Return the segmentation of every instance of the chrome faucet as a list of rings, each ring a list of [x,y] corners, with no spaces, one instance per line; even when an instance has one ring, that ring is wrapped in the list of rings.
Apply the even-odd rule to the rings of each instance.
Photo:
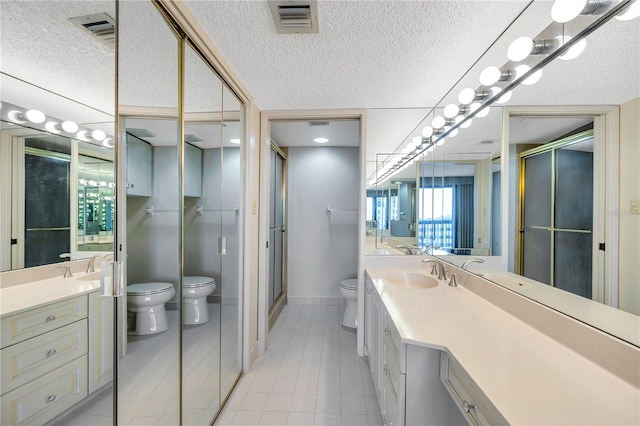
[[[464,270],[468,270],[468,265],[472,263],[484,263],[484,261],[483,259],[475,258],[471,258],[463,263],[461,267]]]
[[[425,249],[426,253],[429,254],[433,255],[433,250],[436,249],[440,249],[440,247],[439,246],[431,245],[427,245]],[[429,253],[429,250],[431,250],[431,253]]]
[[[406,245],[399,245],[394,248],[398,249],[402,249],[405,250],[405,255],[412,255],[414,254],[413,249],[413,247]]]
[[[73,276],[71,269],[71,266],[61,266],[56,268],[61,269],[65,269],[63,277],[64,278],[74,277]]]
[[[101,258],[108,259],[109,256],[113,256],[110,254],[108,254],[103,256],[99,255],[93,255],[90,259],[86,269],[86,273],[90,273],[95,272],[94,262],[96,258]]]
[[[424,259],[420,261],[425,264],[432,263],[433,265],[431,272],[432,275],[438,275],[438,280],[446,280],[447,278],[446,272],[447,272],[443,264],[440,262],[436,260],[428,259]]]

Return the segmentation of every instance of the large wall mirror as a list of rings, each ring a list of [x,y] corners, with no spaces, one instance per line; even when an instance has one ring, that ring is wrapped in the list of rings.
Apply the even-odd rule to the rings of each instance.
[[[368,187],[368,255],[429,253],[478,274],[631,343],[640,346],[640,271],[637,260],[640,255],[638,161],[640,82],[637,77],[640,67],[638,40],[640,20],[622,20],[612,17],[586,37],[585,52],[571,60],[554,59],[545,65],[536,84],[515,86],[504,103],[493,103],[485,116],[475,116],[469,129],[460,128],[458,134],[429,149],[393,177]],[[477,78],[488,65],[511,69],[518,65],[505,59],[510,42],[525,34],[535,40],[577,33],[603,16],[584,16],[564,26],[550,21],[549,4],[538,3],[528,8],[439,105],[416,129],[432,124],[435,116],[447,116],[446,105],[458,104],[458,94],[466,87],[483,89]],[[403,185],[417,188],[416,204],[413,208],[415,235],[398,235],[392,227],[391,205],[401,200]],[[406,153],[378,154],[377,170],[383,174],[394,157]],[[546,55],[531,56],[523,63],[533,66]],[[409,244],[414,251],[401,247]],[[476,258],[478,263],[465,262]]]
[[[114,130],[115,44],[115,1],[77,2],[28,2],[2,2],[1,11],[2,64],[0,74],[1,123],[0,168],[2,172],[2,196],[0,200],[0,271],[38,266],[112,252],[115,220],[113,137]],[[101,36],[94,35],[99,28]]]

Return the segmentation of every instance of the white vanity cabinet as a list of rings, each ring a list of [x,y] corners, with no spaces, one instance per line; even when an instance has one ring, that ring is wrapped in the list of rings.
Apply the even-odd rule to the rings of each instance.
[[[458,362],[442,351],[441,356],[440,373],[442,382],[469,424],[476,425],[504,425],[508,424],[498,411],[470,377]]]
[[[100,296],[97,290],[35,308],[13,314],[9,314],[0,319],[1,335],[0,364],[0,402],[1,406],[0,425],[44,424],[73,406],[88,395],[112,381],[113,341],[113,298]]]
[[[89,393],[92,393],[112,381],[113,361],[113,307],[114,299],[111,297],[105,297],[101,296],[99,291],[89,293],[89,386],[88,384]]]
[[[137,196],[152,197],[153,159],[153,150],[150,144],[134,136],[127,134],[127,196]]]
[[[458,425],[466,423],[440,379],[440,350],[403,343],[399,331],[388,312],[373,282],[367,276],[365,288],[365,354],[369,359],[369,363],[385,426],[422,425]]]
[[[0,387],[2,412],[0,424],[5,425],[43,424],[84,398],[87,394],[88,365],[87,361],[88,343],[87,296],[83,295],[5,317],[0,320],[2,331],[2,348],[0,352],[0,362],[2,370]]]

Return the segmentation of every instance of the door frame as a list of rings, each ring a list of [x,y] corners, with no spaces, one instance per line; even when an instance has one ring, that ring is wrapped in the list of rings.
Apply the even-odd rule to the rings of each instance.
[[[357,119],[360,123],[360,179],[359,208],[361,212],[366,211],[366,110],[353,109],[355,110],[283,110],[261,111],[260,118],[260,191],[258,271],[258,338],[257,353],[250,354],[251,361],[266,351],[268,344],[269,325],[268,316],[268,272],[269,258],[267,244],[269,237],[269,176],[270,172],[269,159],[269,153],[271,145],[271,121],[295,120],[302,121],[347,119]],[[358,225],[358,324],[364,323],[364,281],[366,222],[360,218]],[[357,330],[357,351],[359,356],[363,356],[364,340],[364,331],[360,326]]]
[[[618,173],[620,161],[619,156],[620,149],[619,106],[611,105],[601,106],[528,106],[503,108],[502,156],[501,167],[503,171],[501,182],[503,190],[503,203],[501,207],[502,221],[502,265],[504,269],[513,271],[517,229],[517,203],[518,191],[513,186],[510,176],[518,171],[517,158],[509,158],[509,118],[514,117],[593,117],[595,167],[594,172],[595,191],[594,198],[594,218],[593,240],[598,243],[605,243],[606,251],[600,251],[594,243],[593,255],[594,263],[593,271],[594,283],[593,299],[613,307],[618,308],[618,285],[619,221],[618,216],[606,213],[616,211],[619,205],[619,191],[620,185]]]

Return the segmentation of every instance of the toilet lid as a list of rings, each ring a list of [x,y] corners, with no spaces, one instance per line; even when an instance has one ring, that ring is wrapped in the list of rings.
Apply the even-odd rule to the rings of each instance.
[[[358,284],[358,280],[356,279],[348,279],[340,282],[339,286],[348,289],[357,289]]]
[[[169,283],[161,282],[149,282],[147,283],[138,283],[127,286],[127,293],[135,295],[143,295],[156,294],[164,292],[174,290],[173,284]]]
[[[183,286],[186,288],[194,288],[207,286],[215,283],[214,279],[210,277],[200,276],[185,276],[183,280]]]

